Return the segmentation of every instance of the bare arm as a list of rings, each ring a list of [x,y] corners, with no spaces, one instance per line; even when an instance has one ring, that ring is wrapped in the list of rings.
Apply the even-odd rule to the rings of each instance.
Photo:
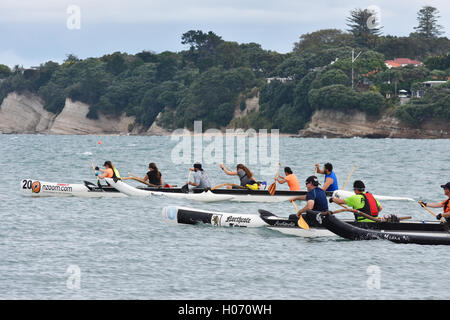
[[[315,164],[316,170],[317,168],[317,173],[324,174],[325,173],[323,168],[323,170],[322,171],[319,167],[319,164]]]
[[[282,176],[279,176],[274,179],[281,184],[283,184],[287,182],[288,181],[284,179],[286,178]]]
[[[427,203],[426,207],[436,208],[440,208],[443,207],[443,204],[439,202],[435,202],[437,203]]]
[[[302,201],[306,200],[306,195],[303,195],[295,197],[289,199],[289,201],[293,202],[292,201],[300,200],[304,200]]]
[[[297,212],[297,216],[300,217],[301,214],[308,211],[308,210],[312,210],[314,206],[315,201],[313,200],[308,200],[308,201],[305,207],[301,209]]]
[[[335,180],[330,177],[328,177],[325,182],[322,188],[323,191],[326,191],[330,185],[332,185],[334,181]]]
[[[228,168],[224,167],[224,165],[222,164],[220,164],[220,168],[228,175],[237,175],[237,171],[232,171]]]

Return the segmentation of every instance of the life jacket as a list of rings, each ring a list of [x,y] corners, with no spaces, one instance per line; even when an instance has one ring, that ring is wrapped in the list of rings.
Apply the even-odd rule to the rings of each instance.
[[[443,212],[445,213],[450,211],[450,198],[448,199],[444,202],[443,208]]]
[[[373,217],[378,217],[378,208],[377,203],[375,199],[371,193],[367,192],[361,194],[364,198],[364,207],[357,210],[369,215]],[[358,221],[366,219],[366,218],[360,215],[356,214],[355,213],[355,217],[356,221]]]
[[[113,166],[113,175],[112,180],[113,178],[114,182],[117,182],[118,180],[122,180],[121,179],[120,175],[117,169]]]

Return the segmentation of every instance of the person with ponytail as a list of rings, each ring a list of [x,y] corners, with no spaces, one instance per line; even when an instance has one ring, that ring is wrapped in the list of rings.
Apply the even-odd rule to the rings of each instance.
[[[99,167],[95,167],[95,170],[103,172],[104,173],[100,174],[97,171],[96,173],[96,177],[97,175],[99,179],[109,178],[113,178],[115,182],[116,182],[121,179],[120,175],[118,171],[114,166],[111,161],[105,161],[104,166],[107,169],[100,169]]]
[[[256,183],[257,183],[255,178],[254,178],[253,174],[246,166],[242,164],[238,164],[236,168],[236,171],[232,171],[229,169],[225,168],[223,164],[220,164],[220,168],[228,175],[236,175],[239,177],[240,181],[240,186],[245,187],[247,187],[247,185],[252,185]],[[227,187],[230,188],[232,187]]]
[[[161,172],[158,169],[156,164],[152,162],[152,163],[149,164],[149,170],[146,175],[143,179],[144,181],[148,181],[149,183],[154,185],[157,186],[161,186],[163,185],[162,176]]]

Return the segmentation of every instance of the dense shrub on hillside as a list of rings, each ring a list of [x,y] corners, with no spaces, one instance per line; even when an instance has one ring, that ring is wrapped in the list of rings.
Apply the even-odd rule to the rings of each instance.
[[[397,117],[408,123],[415,125],[419,125],[425,120],[434,118],[443,121],[450,121],[450,83],[449,83],[429,89],[426,93],[425,97],[421,99],[412,99],[411,103],[397,107],[395,113]]]
[[[379,114],[385,105],[385,100],[381,94],[373,91],[359,92],[353,91],[351,88],[339,85],[334,85],[323,87],[319,89],[312,89],[309,94],[309,103],[316,109],[329,109],[337,111],[348,111],[357,110],[369,113],[370,114],[375,115]]]

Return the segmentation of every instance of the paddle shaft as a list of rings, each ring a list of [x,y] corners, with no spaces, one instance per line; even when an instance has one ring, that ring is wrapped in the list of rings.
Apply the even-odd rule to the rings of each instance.
[[[377,222],[381,221],[380,220],[369,215],[363,212],[353,209],[349,208],[342,204],[337,204],[344,208],[345,208],[349,211],[354,212],[356,211],[356,213],[370,220]]]
[[[346,181],[343,186],[342,190],[344,190],[351,177],[353,173],[356,168],[356,164],[355,164],[352,169],[349,176],[348,177]]]
[[[224,183],[217,185],[210,189],[213,190],[214,190],[224,186],[230,186],[242,189],[247,189],[247,188],[242,186],[230,183]]]
[[[128,171],[128,175],[131,176],[132,179],[138,181],[151,187],[161,187],[159,186],[155,185],[148,182],[144,180],[139,177],[134,175],[129,172]],[[121,178],[126,180],[128,179],[125,178]]]
[[[434,216],[436,217],[437,215],[436,213],[429,209],[421,203],[419,202],[420,205],[424,208],[430,213]],[[440,221],[444,223],[448,222],[445,219],[445,218],[441,218]]]

